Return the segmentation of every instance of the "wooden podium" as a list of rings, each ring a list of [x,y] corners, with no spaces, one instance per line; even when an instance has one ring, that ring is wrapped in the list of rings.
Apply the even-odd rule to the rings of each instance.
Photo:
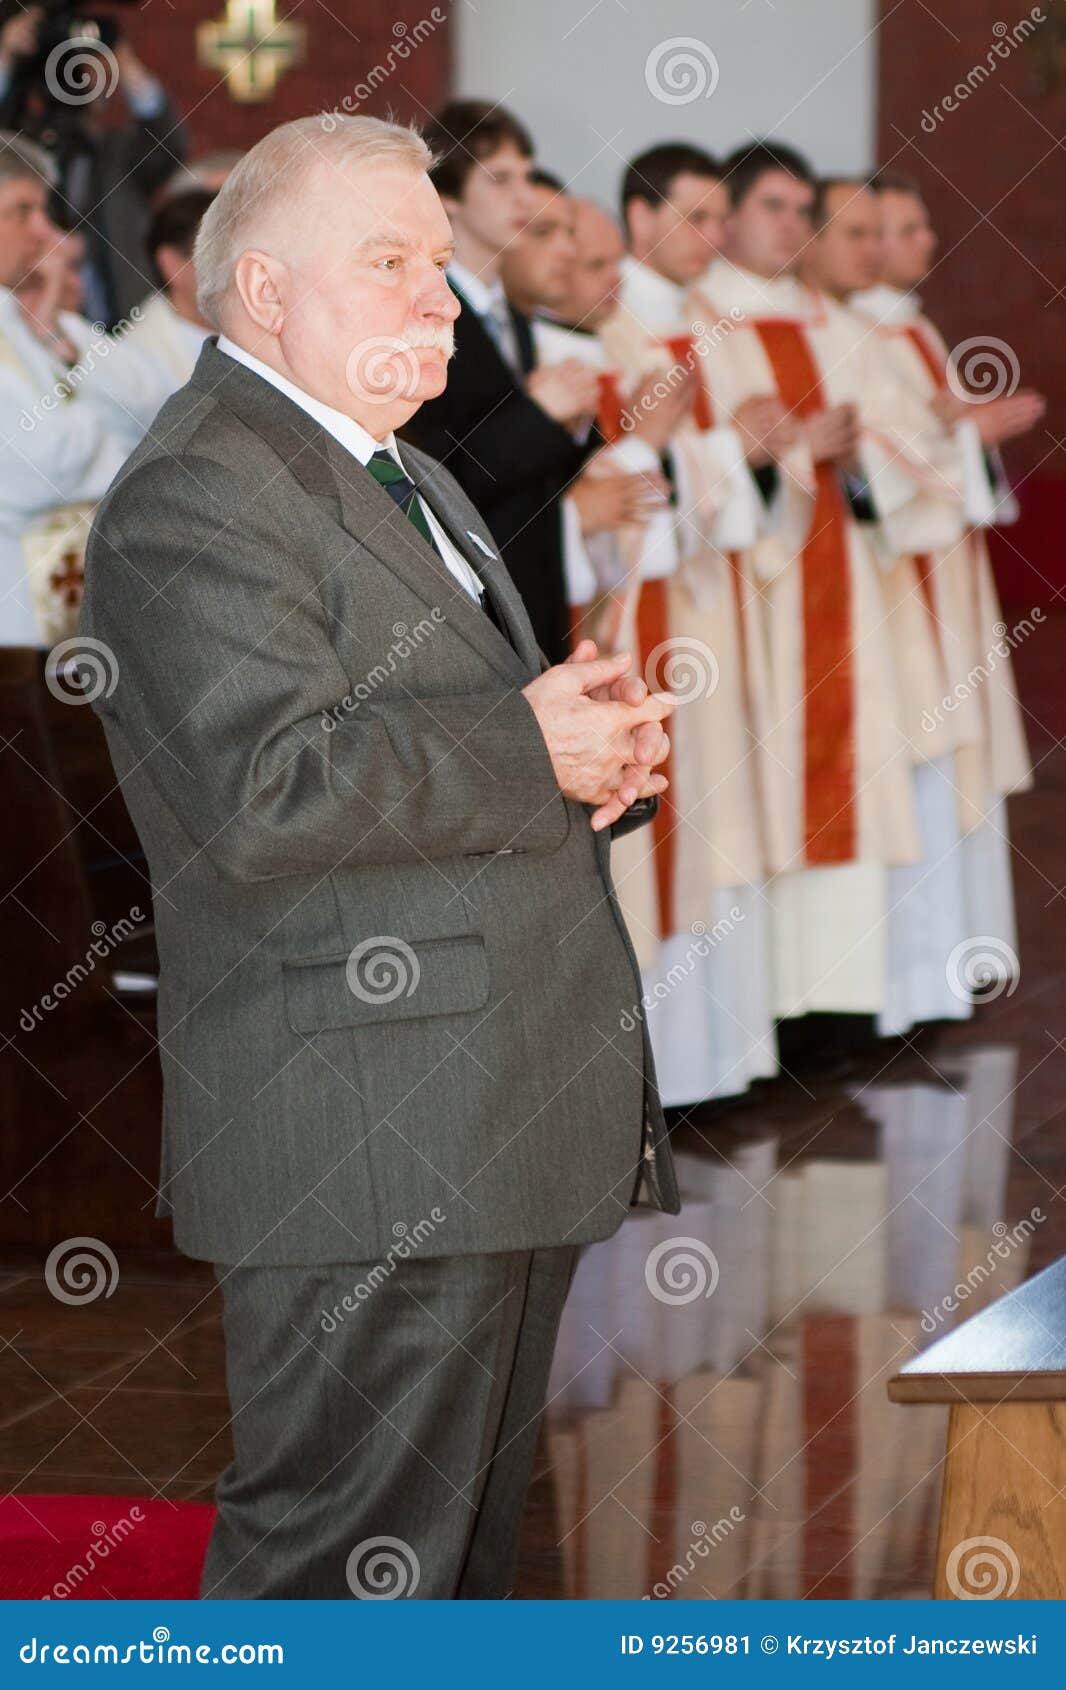
[[[983,1597],[1060,1600],[1066,1597],[1066,1257],[958,1326],[902,1368],[887,1386],[891,1401],[906,1404],[948,1403],[950,1412],[933,1597],[940,1599]]]

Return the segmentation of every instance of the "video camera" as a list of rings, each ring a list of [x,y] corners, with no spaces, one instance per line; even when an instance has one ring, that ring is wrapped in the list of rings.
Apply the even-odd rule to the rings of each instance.
[[[3,105],[1,126],[27,134],[51,150],[65,151],[64,145],[80,127],[85,108],[101,95],[110,93],[118,82],[118,67],[113,54],[120,37],[118,19],[81,0],[39,0],[40,20],[36,51],[17,62]],[[22,8],[0,5],[0,24],[5,23]],[[132,4],[134,0],[111,0],[112,5]]]

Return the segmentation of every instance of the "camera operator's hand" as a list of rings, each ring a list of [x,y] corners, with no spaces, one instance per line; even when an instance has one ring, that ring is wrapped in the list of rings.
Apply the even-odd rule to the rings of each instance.
[[[32,56],[37,52],[39,32],[42,18],[42,10],[38,7],[30,7],[9,19],[0,29],[0,71],[9,76],[15,68],[18,60]]]

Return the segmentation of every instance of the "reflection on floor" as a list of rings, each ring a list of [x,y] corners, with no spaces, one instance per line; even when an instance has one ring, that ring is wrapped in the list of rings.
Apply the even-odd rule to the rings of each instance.
[[[1038,1217],[1019,1229],[1006,1227],[1011,1115],[1017,1082],[1017,1052],[1006,1046],[959,1050],[944,1068],[854,1085],[812,1142],[794,1143],[794,1132],[697,1133],[705,1141],[677,1154],[685,1200],[682,1216],[635,1215],[614,1238],[586,1250],[575,1278],[554,1365],[547,1440],[565,1595],[579,1597],[869,1597],[927,1593],[932,1565],[945,1410],[893,1408],[884,1381],[937,1331],[1018,1283],[1027,1268]]]
[[[884,1381],[913,1350],[1066,1251],[1062,1009],[1066,991],[1066,705],[1060,683],[1061,618],[1017,653],[1039,788],[1011,804],[1022,966],[1017,989],[982,1007],[974,1019],[880,1047],[846,1076],[763,1083],[739,1104],[696,1111],[674,1138],[686,1202],[680,1217],[636,1212],[613,1238],[584,1252],[565,1315],[525,1524],[516,1597],[880,1597],[929,1594],[945,1428],[942,1410],[890,1406]],[[126,1261],[113,1297],[70,1308],[49,1295],[36,1253],[0,1264],[0,1488],[18,1493],[76,1491],[207,1499],[230,1450],[217,1303],[207,1268],[172,1257]]]

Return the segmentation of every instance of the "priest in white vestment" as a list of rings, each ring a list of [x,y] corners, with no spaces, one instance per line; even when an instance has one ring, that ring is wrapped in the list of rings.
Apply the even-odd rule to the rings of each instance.
[[[636,646],[646,675],[671,687],[683,703],[672,720],[671,789],[651,838],[631,847],[622,839],[615,852],[629,919],[658,935],[658,955],[644,973],[649,1022],[666,1101],[672,1104],[737,1093],[776,1071],[775,1006],[764,883],[768,867],[757,696],[766,693],[767,677],[757,596],[739,561],[771,518],[754,471],[771,458],[770,439],[784,424],[783,409],[769,392],[752,396],[741,418],[714,417],[699,372],[717,328],[686,311],[686,293],[718,248],[728,199],[719,166],[699,148],[673,145],[651,149],[628,166],[622,195],[629,244],[615,313],[601,330],[601,340],[627,394],[639,390],[654,406],[695,373],[698,395],[670,437],[667,463],[673,480],[673,548],[645,557],[637,597],[629,599],[617,643]],[[654,853],[654,876],[640,871],[650,843]],[[651,889],[652,909],[634,907]],[[630,403],[632,427],[644,401]]]
[[[1015,522],[1018,511],[999,456],[998,446],[1036,426],[1046,409],[1041,395],[1017,387],[1017,372],[1002,364],[1002,349],[979,339],[975,351],[987,361],[977,372],[990,389],[969,394],[965,385],[965,360],[958,368],[938,331],[922,311],[917,289],[931,264],[937,241],[916,183],[886,172],[872,182],[883,213],[881,282],[853,296],[852,304],[878,326],[880,341],[893,362],[898,383],[938,424],[939,486],[950,486],[958,532],[951,542],[926,554],[937,598],[940,633],[947,658],[947,686],[930,731],[935,733],[944,714],[967,718],[955,760],[957,797],[962,831],[960,881],[966,907],[966,947],[951,969],[955,988],[966,999],[969,987],[998,990],[1016,979],[1018,963],[1006,796],[1032,786],[1031,766],[1011,664],[1012,638],[1002,615],[984,536],[990,527]]]
[[[894,356],[865,318],[859,352],[867,374],[860,397],[862,425],[890,452],[893,469],[908,477],[911,497],[899,498],[888,513],[878,513],[889,558],[881,575],[904,731],[910,749],[921,851],[919,862],[890,867],[888,877],[886,1002],[877,1019],[882,1035],[900,1035],[920,1021],[965,1018],[973,1012],[971,1000],[959,991],[953,963],[972,933],[960,859],[963,821],[957,801],[957,757],[978,738],[976,706],[944,707],[962,653],[955,638],[959,612],[952,559],[964,533],[959,488],[941,458],[942,429],[930,407],[897,378]],[[804,281],[845,308],[851,297],[878,281],[882,263],[881,207],[864,179],[832,178],[819,182],[814,214],[815,230],[801,261]]]
[[[799,426],[798,439],[780,456],[781,481],[807,491],[806,507],[793,497],[787,522],[757,537],[748,554],[753,575],[762,584],[772,700],[766,746],[779,777],[770,809],[777,1009],[787,1019],[815,1012],[875,1016],[886,1008],[888,985],[887,917],[889,868],[919,859],[919,846],[909,752],[902,726],[892,649],[885,621],[876,517],[910,497],[910,488],[887,450],[860,430],[861,397],[871,374],[862,362],[863,327],[854,317],[798,281],[794,271],[811,231],[814,182],[807,164],[790,150],[756,143],[726,162],[731,201],[724,256],[713,263],[690,301],[718,321],[733,316],[735,327],[709,350],[706,366],[711,391],[731,415],[753,394],[775,393]]]
[[[82,555],[93,502],[100,499],[170,391],[153,364],[118,338],[99,332],[84,318],[61,307],[67,284],[58,231],[48,222],[45,206],[54,168],[45,153],[22,137],[0,134],[0,423],[5,444],[0,463],[0,646],[48,646],[75,624],[81,588]]]
[[[160,287],[133,310],[126,341],[150,355],[171,380],[173,391],[186,383],[190,377],[209,329],[197,306],[195,269],[192,260],[193,248],[200,221],[215,195],[200,187],[166,199],[154,215],[146,239],[146,249]]]

